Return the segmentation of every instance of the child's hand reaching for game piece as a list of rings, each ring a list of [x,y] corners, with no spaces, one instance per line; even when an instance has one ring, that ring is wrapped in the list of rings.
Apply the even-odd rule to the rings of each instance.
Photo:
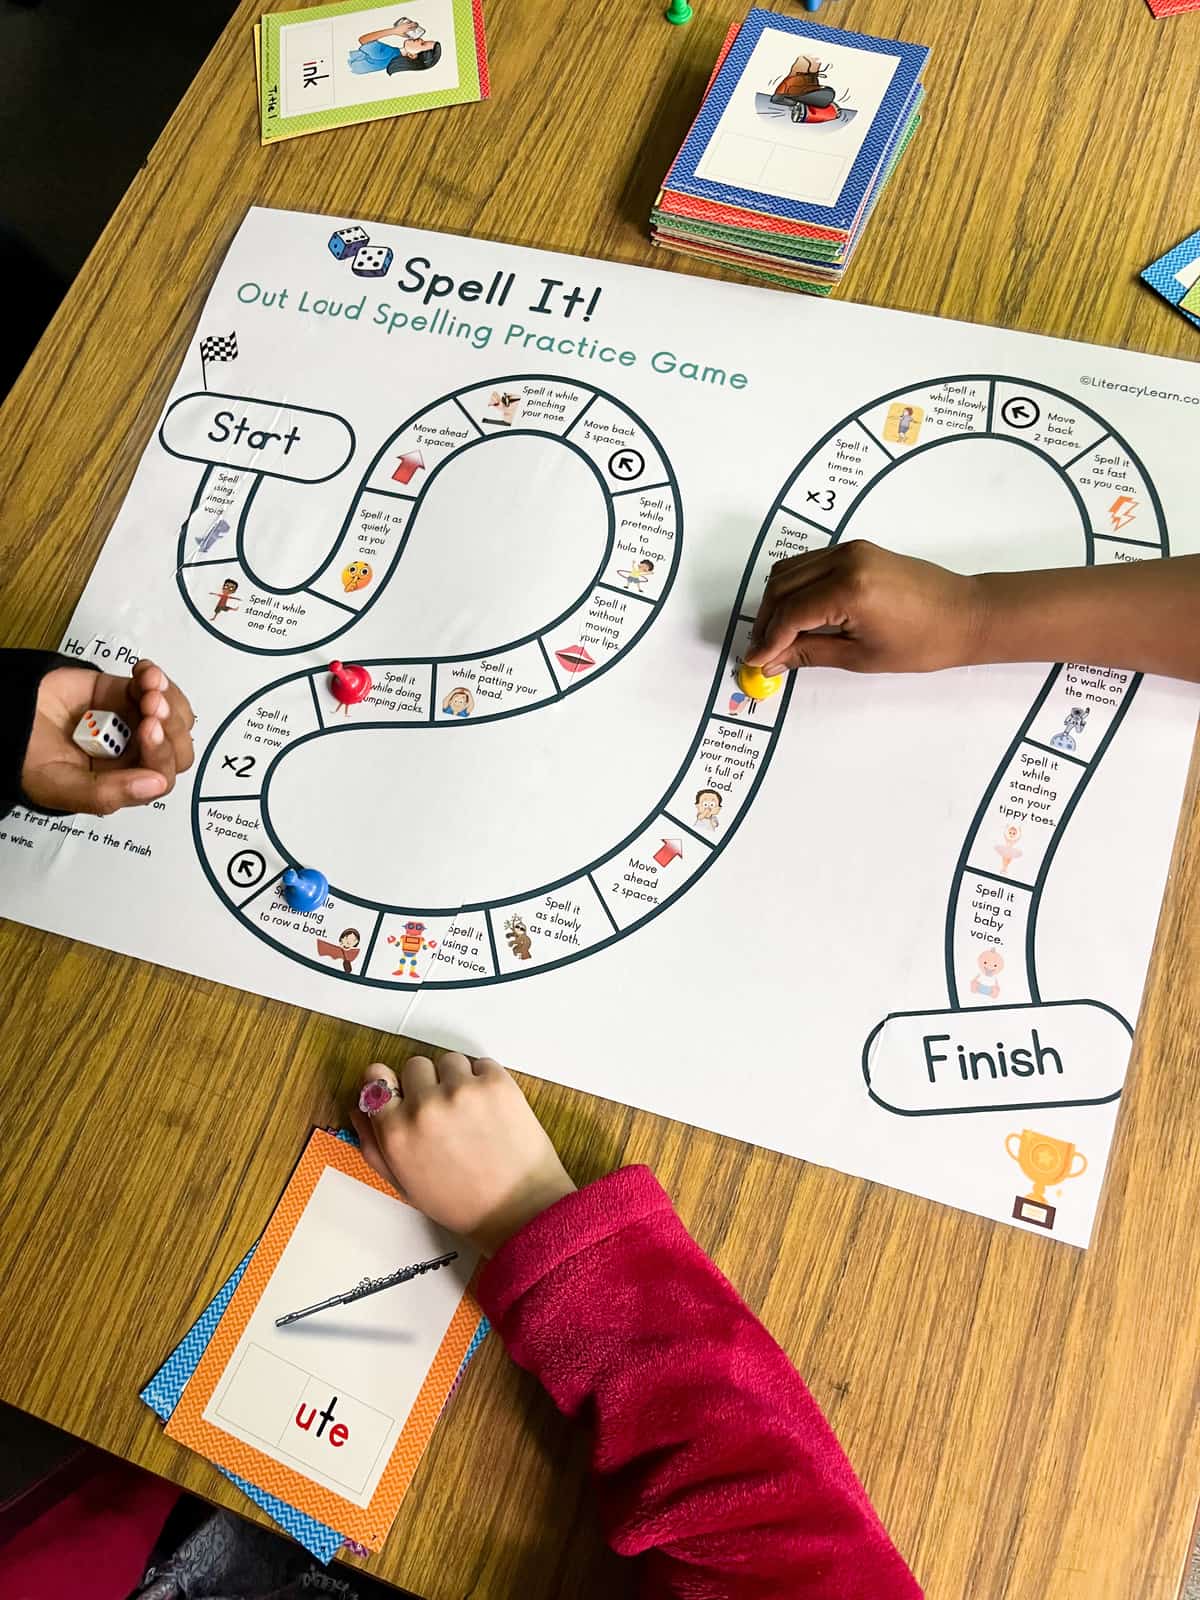
[[[187,698],[151,660],[141,660],[130,678],[65,665],[48,672],[40,683],[33,725],[21,771],[21,789],[30,802],[49,809],[106,816],[128,806],[144,805],[172,790],[178,773],[189,768],[193,760],[191,729],[195,719]],[[125,753],[118,759],[92,759],[72,741],[72,733],[89,708],[114,712],[129,722],[134,734]]]
[[[959,666],[1009,662],[1087,662],[1093,665],[1200,681],[1200,555],[1055,569],[989,572],[966,576],[859,541],[778,562],[770,575],[744,661],[770,676],[802,666],[836,667],[857,672],[924,672]]]
[[[383,1063],[369,1067],[362,1087],[381,1082],[398,1091],[369,1116],[356,1108],[351,1116],[366,1160],[378,1174],[397,1185],[412,1204],[440,1225],[469,1238],[488,1256],[535,1216],[575,1187],[514,1079],[496,1061],[449,1052],[435,1062],[424,1056],[409,1057],[398,1076]]]
[[[826,666],[861,672],[909,672],[938,670],[968,661],[976,624],[975,581],[919,559],[898,555],[861,539],[779,562],[770,575],[745,659],[769,676],[797,667]]]

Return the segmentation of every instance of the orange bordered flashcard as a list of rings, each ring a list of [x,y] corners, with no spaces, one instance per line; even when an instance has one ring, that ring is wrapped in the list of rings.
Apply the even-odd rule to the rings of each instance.
[[[238,1287],[168,1424],[166,1434],[369,1549],[377,1549],[387,1533],[478,1327],[481,1314],[470,1290],[478,1253],[409,1206],[370,1170],[357,1149],[318,1129],[312,1135]],[[361,1281],[451,1252],[459,1254],[447,1267],[278,1328],[277,1319],[349,1291]]]

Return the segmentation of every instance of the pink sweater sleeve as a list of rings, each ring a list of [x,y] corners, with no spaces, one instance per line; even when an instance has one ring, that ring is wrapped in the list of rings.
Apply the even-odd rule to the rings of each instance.
[[[538,1378],[563,1413],[588,1421],[594,1430],[593,1464],[606,1536],[617,1553],[641,1559],[642,1596],[714,1600],[920,1600],[921,1591],[878,1520],[836,1438],[789,1359],[680,1223],[665,1192],[646,1167],[629,1167],[560,1200],[505,1244],[481,1274],[479,1299],[515,1361]]]

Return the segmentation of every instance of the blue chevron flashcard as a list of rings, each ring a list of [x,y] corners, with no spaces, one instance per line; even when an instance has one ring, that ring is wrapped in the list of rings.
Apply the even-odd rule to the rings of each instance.
[[[1200,328],[1200,230],[1186,238],[1143,270],[1141,277],[1165,299],[1195,325]]]

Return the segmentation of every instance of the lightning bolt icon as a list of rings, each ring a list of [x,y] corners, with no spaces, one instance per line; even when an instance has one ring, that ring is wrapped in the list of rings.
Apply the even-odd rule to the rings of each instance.
[[[1109,510],[1113,530],[1117,531],[1133,522],[1138,502],[1127,494],[1116,497]]]

